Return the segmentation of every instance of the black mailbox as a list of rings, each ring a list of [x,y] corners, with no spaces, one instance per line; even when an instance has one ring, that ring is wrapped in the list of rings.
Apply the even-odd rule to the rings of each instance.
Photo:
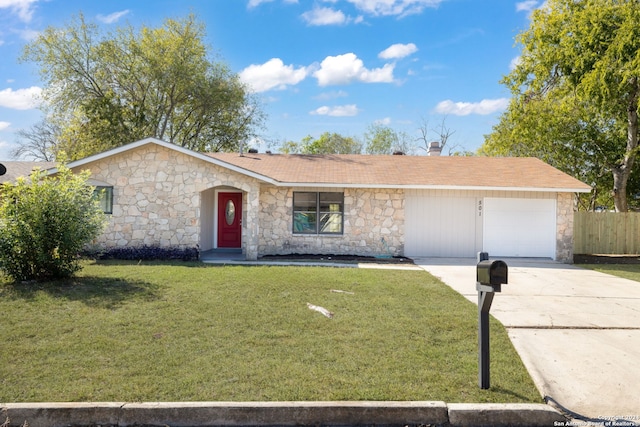
[[[481,389],[488,389],[490,385],[490,364],[489,359],[490,355],[489,346],[489,311],[494,297],[497,292],[501,292],[501,284],[508,284],[508,269],[507,265],[504,261],[498,260],[490,261],[487,252],[479,252],[478,256],[476,288],[478,292],[478,313],[479,327],[478,331],[479,349],[479,384]]]
[[[504,261],[498,260],[491,261],[489,260],[482,260],[477,265],[477,282],[483,285],[496,286],[508,283],[508,269],[507,265]]]

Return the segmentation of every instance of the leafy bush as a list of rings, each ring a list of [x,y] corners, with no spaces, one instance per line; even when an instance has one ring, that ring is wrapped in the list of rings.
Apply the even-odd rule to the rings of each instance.
[[[47,279],[68,277],[80,269],[78,254],[84,246],[100,234],[106,222],[105,217],[94,194],[94,187],[88,185],[89,171],[76,175],[66,166],[59,166],[56,176],[47,176],[46,172],[37,170],[32,173],[29,179],[19,178],[16,183],[4,183],[0,189],[0,269],[13,279],[18,281]]]
[[[154,246],[145,246],[139,247],[130,247],[114,248],[103,251],[95,257],[102,259],[137,260],[172,260],[195,261],[199,260],[199,252],[197,248],[177,248],[173,247],[165,248]]]

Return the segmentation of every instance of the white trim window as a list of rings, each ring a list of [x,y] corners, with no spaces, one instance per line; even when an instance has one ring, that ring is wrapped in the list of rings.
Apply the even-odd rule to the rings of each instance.
[[[330,234],[339,235],[343,234],[344,214],[344,194],[340,192],[293,192],[293,234]]]
[[[102,209],[105,214],[112,214],[113,210],[113,186],[95,186],[94,194],[98,201]]]

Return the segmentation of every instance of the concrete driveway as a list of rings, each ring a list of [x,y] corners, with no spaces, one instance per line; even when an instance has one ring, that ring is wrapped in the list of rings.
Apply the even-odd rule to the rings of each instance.
[[[547,401],[579,418],[606,421],[631,422],[625,425],[640,425],[640,283],[568,265],[545,260],[500,258],[508,264],[509,284],[502,286],[502,292],[494,298],[490,313],[506,327],[511,340],[541,393]],[[476,259],[440,259],[430,258],[413,261],[477,305],[477,292],[475,288]]]

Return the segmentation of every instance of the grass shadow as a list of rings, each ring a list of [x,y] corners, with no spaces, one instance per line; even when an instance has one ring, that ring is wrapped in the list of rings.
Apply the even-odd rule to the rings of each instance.
[[[87,261],[93,265],[104,266],[136,266],[140,265],[149,266],[167,266],[188,267],[207,268],[215,265],[205,263],[201,261],[164,260],[128,260],[106,259],[92,259]]]
[[[502,399],[505,401],[511,401],[515,398],[523,402],[528,402],[528,397],[514,391],[498,386],[492,386],[489,390],[497,395],[507,397],[512,399]],[[540,403],[543,403],[542,395],[540,398]]]
[[[120,278],[110,277],[85,276],[62,280],[42,282],[17,282],[5,284],[5,289],[10,291],[2,297],[27,300],[33,300],[37,298],[38,293],[43,292],[56,299],[82,302],[90,307],[112,309],[120,306],[124,303],[134,300],[150,301],[158,299],[161,293],[161,286],[140,280],[129,280]]]

